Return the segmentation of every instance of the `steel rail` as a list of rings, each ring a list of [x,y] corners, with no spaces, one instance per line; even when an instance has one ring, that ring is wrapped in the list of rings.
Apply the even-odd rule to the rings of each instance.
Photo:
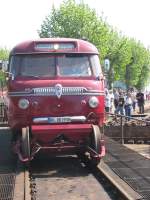
[[[101,160],[101,162],[98,166],[98,168],[107,179],[115,186],[124,197],[128,200],[138,200],[142,199],[142,196],[140,195],[135,191],[125,182],[109,168],[109,166],[102,161],[104,160]]]
[[[22,164],[18,161],[17,160],[16,173],[16,177],[14,191],[14,195],[13,199],[16,200],[24,200],[24,170]]]
[[[96,178],[98,177],[97,173],[100,173],[101,176],[104,176],[109,183],[114,186],[114,190],[115,188],[122,196],[124,198],[127,200],[141,200],[144,198],[139,194],[132,188],[122,179],[103,161],[103,159],[102,158],[100,164],[96,167],[93,168],[88,158],[84,156],[84,157],[81,158],[87,167],[88,165],[89,167]]]
[[[110,116],[118,117],[126,119],[130,119],[141,122],[150,123],[150,121],[146,120],[133,117],[131,117],[119,114],[110,113],[106,113],[106,117],[107,115]]]
[[[25,170],[24,177],[24,182],[25,180],[24,187],[24,200],[31,200],[32,198],[31,199],[30,185],[29,171],[27,170]]]

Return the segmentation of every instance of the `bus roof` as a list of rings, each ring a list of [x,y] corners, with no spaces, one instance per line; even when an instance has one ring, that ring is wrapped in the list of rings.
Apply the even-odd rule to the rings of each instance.
[[[26,54],[53,53],[82,53],[95,54],[99,54],[97,49],[94,45],[89,42],[82,40],[78,39],[66,38],[39,38],[41,39],[26,41],[21,43],[15,46],[10,53],[10,55],[21,54]]]

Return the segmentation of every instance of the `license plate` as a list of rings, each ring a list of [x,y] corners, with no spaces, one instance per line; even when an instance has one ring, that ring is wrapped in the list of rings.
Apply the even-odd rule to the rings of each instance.
[[[48,120],[49,123],[66,123],[71,122],[70,118],[66,117],[49,117]]]

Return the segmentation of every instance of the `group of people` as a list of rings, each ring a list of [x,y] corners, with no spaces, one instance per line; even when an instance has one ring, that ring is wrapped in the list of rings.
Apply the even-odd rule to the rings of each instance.
[[[111,89],[110,91],[106,89],[105,92],[105,111],[108,112],[118,114],[125,115],[129,117],[131,116],[132,111],[135,111],[136,107],[136,105],[138,105],[140,114],[144,114],[144,105],[145,99],[144,94],[141,90],[137,92],[133,91],[135,90],[130,90],[126,91],[114,89],[113,92]]]

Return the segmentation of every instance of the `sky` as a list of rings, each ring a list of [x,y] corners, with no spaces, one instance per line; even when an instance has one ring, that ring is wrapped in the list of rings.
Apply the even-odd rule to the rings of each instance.
[[[40,30],[41,25],[46,16],[49,15],[53,4],[57,9],[62,1],[63,0],[0,0],[0,47],[5,47],[9,49],[14,48],[12,47],[21,42],[26,40],[35,39],[39,38],[37,31]],[[106,18],[107,22],[119,31],[120,31],[126,36],[135,38],[138,42],[139,39],[146,47],[150,47],[150,0],[81,0],[85,3],[89,4],[90,7],[95,9],[98,15],[102,15]],[[76,0],[77,4],[80,0]]]

